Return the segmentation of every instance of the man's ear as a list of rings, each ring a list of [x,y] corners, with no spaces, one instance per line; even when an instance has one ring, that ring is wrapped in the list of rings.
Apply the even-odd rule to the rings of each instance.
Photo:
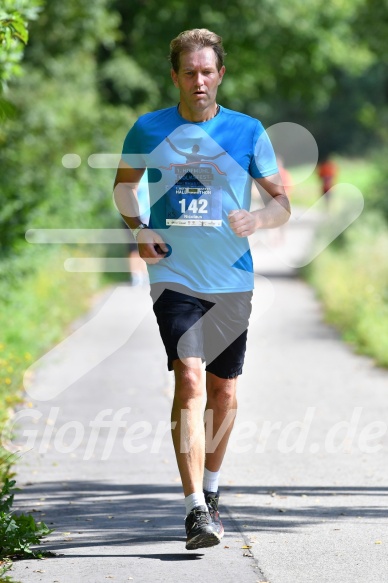
[[[219,71],[219,78],[220,76],[218,84],[219,86],[222,82],[222,80],[226,70],[225,66],[222,66],[220,70]]]
[[[177,74],[174,69],[171,69],[171,77],[173,82],[176,88],[177,86],[178,88],[178,78]]]

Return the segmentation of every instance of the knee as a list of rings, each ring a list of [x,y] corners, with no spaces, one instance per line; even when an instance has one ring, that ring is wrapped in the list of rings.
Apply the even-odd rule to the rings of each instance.
[[[202,371],[194,368],[185,367],[176,374],[175,395],[175,399],[178,399],[183,405],[193,399],[198,399],[202,397],[204,391],[202,381]]]
[[[214,409],[223,411],[237,408],[237,404],[235,387],[231,386],[224,386],[222,387],[213,387],[208,393],[207,399],[208,407]]]

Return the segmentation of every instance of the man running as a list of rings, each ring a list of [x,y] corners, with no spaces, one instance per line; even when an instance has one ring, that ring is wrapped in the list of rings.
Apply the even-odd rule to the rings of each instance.
[[[180,98],[178,105],[141,116],[127,135],[115,182],[115,201],[138,243],[140,255],[148,266],[154,310],[167,355],[168,369],[174,371],[175,389],[171,418],[172,437],[185,498],[187,550],[217,545],[224,534],[218,511],[220,470],[237,410],[236,392],[237,378],[242,373],[254,282],[252,260],[247,237],[259,229],[279,226],[288,220],[290,212],[288,199],[279,179],[273,148],[261,123],[251,117],[225,108],[216,102],[217,92],[225,73],[222,38],[207,29],[193,29],[182,33],[170,43],[171,76]],[[148,172],[150,203],[150,220],[148,225],[141,223],[136,197],[137,186],[146,168]],[[251,180],[255,179],[267,199],[265,208],[250,213]]]

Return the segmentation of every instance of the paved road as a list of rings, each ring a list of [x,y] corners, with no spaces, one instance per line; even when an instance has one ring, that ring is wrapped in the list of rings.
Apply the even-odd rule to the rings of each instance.
[[[122,286],[104,295],[77,328],[87,332],[62,353],[52,354],[33,382],[44,387],[43,394],[58,393],[52,400],[40,401],[35,392],[19,425],[18,442],[29,444],[17,467],[19,484],[24,489],[18,497],[18,508],[34,513],[55,529],[44,546],[57,554],[51,559],[15,563],[11,576],[22,583],[53,582],[102,583],[108,580],[161,583],[173,581],[303,583],[386,583],[388,579],[388,514],[387,413],[388,373],[373,366],[372,360],[354,354],[323,321],[321,309],[311,289],[296,277],[293,269],[273,260],[259,243],[255,248],[256,270],[270,279],[258,276],[245,370],[239,384],[239,411],[233,438],[222,471],[222,515],[227,533],[219,547],[191,552],[184,551],[184,507],[176,464],[167,428],[172,394],[172,378],[165,370],[165,359],[146,290]],[[87,373],[89,354],[86,345],[100,355],[113,346],[113,352]],[[64,390],[67,372],[72,368],[85,373]],[[278,245],[288,245],[304,235],[294,229]],[[122,331],[144,318],[125,343]]]

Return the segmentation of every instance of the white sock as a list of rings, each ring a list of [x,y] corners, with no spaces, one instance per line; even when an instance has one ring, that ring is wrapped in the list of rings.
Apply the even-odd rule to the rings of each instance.
[[[193,492],[195,493],[189,495],[185,497],[186,515],[188,515],[192,509],[198,506],[205,506],[206,508],[206,504],[203,492]]]
[[[203,486],[204,490],[206,490],[210,492],[216,492],[218,491],[220,472],[221,471],[213,472],[205,468],[204,471]]]

